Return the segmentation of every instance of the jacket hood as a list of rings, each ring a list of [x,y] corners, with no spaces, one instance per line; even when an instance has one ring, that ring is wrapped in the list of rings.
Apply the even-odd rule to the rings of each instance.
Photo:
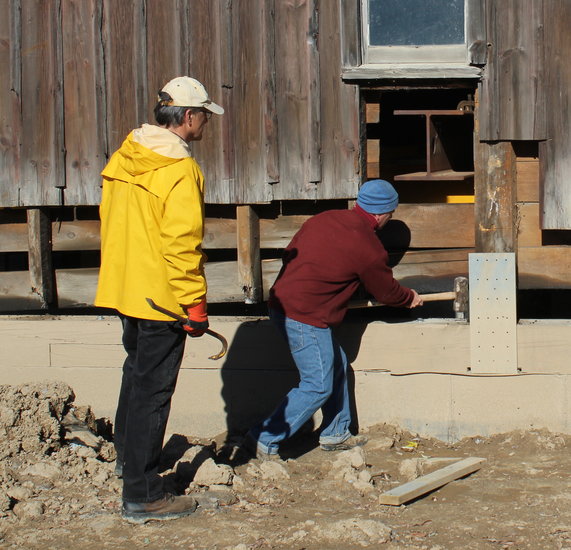
[[[144,123],[141,128],[133,130],[113,156],[103,171],[102,176],[111,179],[117,179],[133,183],[133,178],[154,170],[176,163],[183,159],[191,157],[189,146],[183,139],[165,128]]]

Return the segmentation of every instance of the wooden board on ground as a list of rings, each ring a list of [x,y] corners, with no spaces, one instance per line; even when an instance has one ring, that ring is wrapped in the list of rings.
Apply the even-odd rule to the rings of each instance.
[[[479,469],[486,459],[475,457],[469,457],[455,463],[418,478],[381,494],[379,498],[379,503],[389,505],[400,505],[459,478],[467,475]]]

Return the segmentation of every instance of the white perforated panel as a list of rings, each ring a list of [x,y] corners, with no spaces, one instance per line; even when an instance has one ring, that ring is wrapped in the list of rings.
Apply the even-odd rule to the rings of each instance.
[[[469,253],[469,281],[471,360],[471,371],[477,373],[517,373],[517,327],[516,294],[515,253]]]

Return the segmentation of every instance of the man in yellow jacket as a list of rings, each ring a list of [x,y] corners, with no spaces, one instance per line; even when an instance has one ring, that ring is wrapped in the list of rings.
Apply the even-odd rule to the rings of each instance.
[[[208,326],[204,264],[205,257],[201,249],[204,222],[203,175],[189,148],[189,143],[200,139],[211,114],[224,114],[223,108],[211,101],[201,82],[185,76],[173,79],[161,89],[154,113],[158,126],[146,124],[130,133],[102,172],[103,180],[102,202],[100,206],[102,258],[95,306],[117,309],[123,325],[123,344],[127,353],[115,422],[115,445],[117,452],[117,473],[123,477],[123,518],[135,523],[181,517],[192,513],[196,507],[195,499],[165,493],[158,468],[171,401],[183,355],[186,335],[201,336]],[[151,308],[146,301],[147,296],[163,307],[189,317],[189,324],[184,326]]]

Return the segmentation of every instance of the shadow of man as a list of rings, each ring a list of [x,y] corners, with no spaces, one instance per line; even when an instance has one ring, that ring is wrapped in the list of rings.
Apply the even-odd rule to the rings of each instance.
[[[249,428],[262,421],[272,414],[290,390],[299,384],[299,375],[288,346],[281,334],[268,318],[242,323],[236,333],[229,350],[221,372],[222,378],[222,395],[225,405],[227,432],[225,444],[230,447],[237,445]],[[351,327],[342,329],[343,346],[348,360],[348,368],[347,372],[354,429],[359,429],[354,395],[355,381],[351,363],[357,355],[361,338],[367,323],[352,322]],[[318,446],[319,433],[315,429],[314,417],[295,434],[285,440],[280,446],[281,457],[296,458]]]

